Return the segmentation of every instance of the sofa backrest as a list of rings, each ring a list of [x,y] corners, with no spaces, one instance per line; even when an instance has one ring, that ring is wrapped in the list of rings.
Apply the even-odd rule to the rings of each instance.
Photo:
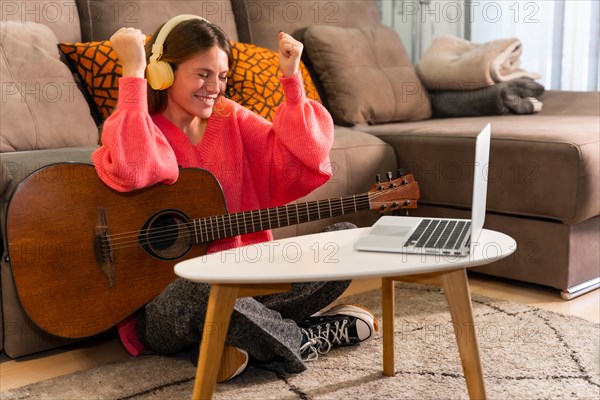
[[[3,21],[35,22],[48,26],[55,34],[60,42],[70,42],[100,40],[107,40],[119,27],[128,26],[139,28],[145,33],[150,34],[169,18],[178,14],[193,13],[203,16],[219,26],[225,31],[231,40],[253,43],[259,46],[275,49],[277,45],[276,34],[280,30],[293,34],[313,25],[322,24],[341,26],[378,25],[381,21],[381,15],[376,0],[277,0],[162,0],[154,1],[108,0],[36,0],[28,1],[2,2],[1,13]]]
[[[114,0],[31,0],[27,1],[2,1],[0,8],[1,21],[35,22],[48,26],[54,33],[60,42],[71,42],[101,40],[106,40],[119,28],[129,26],[139,28],[146,34],[150,34],[169,18],[179,14],[199,14],[222,28],[232,40],[238,40],[239,36],[250,37],[249,33],[245,31],[238,35],[238,26],[243,30],[247,30],[246,12],[242,8],[233,6],[231,0],[191,0],[187,1],[171,0],[148,1]],[[234,4],[240,0],[233,0]],[[236,12],[242,13],[236,16]]]
[[[231,0],[199,0],[181,1],[177,0],[145,1],[117,0],[76,0],[81,22],[82,41],[96,41],[109,39],[111,35],[121,27],[136,27],[146,34],[151,34],[168,19],[179,14],[195,14],[203,17],[222,28],[231,40],[238,40],[237,20]]]
[[[276,1],[268,0],[233,0],[234,13],[239,16],[240,21],[246,20],[248,24],[247,29],[239,29],[239,40],[275,50],[277,49],[277,34],[280,30],[290,34],[297,38],[301,38],[304,30],[310,26],[323,24],[343,27],[371,25],[378,25],[382,22],[377,0],[280,0]]]
[[[2,1],[0,4],[0,15],[3,22],[9,21],[32,22],[48,26],[54,33],[60,42],[73,42],[81,40],[80,20],[78,10],[78,3],[74,0],[36,0],[34,1]]]

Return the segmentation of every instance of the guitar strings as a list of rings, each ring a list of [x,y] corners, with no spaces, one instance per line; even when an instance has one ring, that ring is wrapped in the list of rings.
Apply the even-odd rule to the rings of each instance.
[[[163,228],[151,228],[138,231],[108,234],[103,237],[107,242],[108,246],[102,246],[101,250],[104,256],[112,251],[139,245],[139,237],[151,235],[151,241],[187,239],[206,236],[206,240],[197,241],[197,243],[207,243],[225,237],[237,236],[232,232],[236,230],[238,235],[276,228],[282,226],[279,222],[280,213],[276,211],[271,217],[267,211],[249,211],[202,218]],[[371,206],[379,197],[389,195],[389,191],[397,191],[403,187],[398,187],[379,192],[370,192],[348,197],[336,199],[334,207],[328,207],[327,211],[336,216],[344,215],[344,210],[351,208],[343,204],[344,200],[353,202],[353,208]],[[283,226],[294,225],[289,223],[288,208],[295,209],[294,217],[290,219],[299,221],[306,218],[305,222],[310,221],[310,216],[321,212],[320,206],[325,201],[321,200],[298,206],[297,204],[271,208],[265,210],[273,210],[286,209],[286,216],[284,220],[289,224]],[[225,225],[225,218],[229,219],[229,230]],[[236,222],[232,225],[231,219],[235,216]],[[239,231],[242,223],[244,227],[244,232]],[[253,229],[249,232],[246,225],[250,225]],[[312,212],[308,209],[309,205],[313,205]],[[254,229],[256,224],[263,229]],[[201,234],[196,233],[199,226]],[[202,223],[206,229],[202,231]],[[233,234],[227,235],[228,230]],[[219,219],[222,223],[219,228]],[[265,222],[264,217],[269,217]],[[332,203],[330,198],[328,204]],[[351,213],[356,212],[351,209]],[[266,224],[270,225],[263,228]]]
[[[162,228],[153,228],[130,233],[110,234],[105,236],[111,247],[104,250],[109,251],[140,245],[139,236],[151,235],[151,241],[186,239],[198,237],[203,239],[196,243],[207,243],[228,236],[236,236],[236,234],[227,235],[227,231],[232,232],[238,232],[237,235],[255,232],[268,229],[274,229],[280,226],[294,225],[290,223],[281,225],[277,221],[275,214],[266,219],[265,211],[260,214],[257,210],[256,215],[250,216],[250,212],[244,212],[225,215],[208,217],[180,224]],[[289,218],[290,221],[296,220],[306,222],[310,221],[310,215],[317,215],[314,209],[312,214],[303,207],[293,212],[294,216]],[[340,206],[330,207],[333,216],[342,215],[338,213],[346,207]],[[244,215],[240,218],[235,218],[236,222],[230,221],[231,229],[224,226],[225,219],[234,219],[233,215]],[[356,201],[357,208],[370,204],[368,200]],[[263,229],[255,229],[256,225]],[[196,232],[198,227],[202,233]],[[284,220],[288,220],[287,215]]]
[[[145,235],[149,232],[161,233],[152,237],[153,240],[167,239],[171,240],[179,238],[184,239],[188,239],[199,235],[191,233],[188,229],[195,229],[198,221],[215,219],[215,225],[210,221],[210,233],[206,227],[206,235],[212,234],[212,238],[205,241],[198,241],[198,243],[208,243],[214,240],[220,239],[223,232],[227,236],[227,229],[223,224],[223,230],[219,226],[219,217],[223,222],[226,217],[236,215],[250,215],[250,221],[245,217],[243,217],[244,226],[247,223],[253,225],[255,221],[262,229],[249,231],[241,232],[239,225],[237,229],[238,234],[250,233],[262,230],[273,229],[271,224],[271,228],[263,227],[264,223],[258,222],[263,220],[261,212],[257,211],[258,219],[249,211],[221,216],[212,216],[178,225],[161,229],[153,228],[136,232],[122,233],[104,236],[111,246],[101,250],[108,252],[119,249],[139,245],[139,234]],[[369,205],[369,200],[374,200],[390,191],[396,189],[391,189],[384,192],[370,192],[365,194],[353,196],[355,199],[357,196],[366,197],[356,202],[357,206],[362,206]],[[288,205],[287,207],[296,207],[297,210],[302,210],[302,212],[296,212],[298,221],[302,218],[308,217],[307,222],[310,220],[310,212],[306,212],[305,207],[300,207]],[[342,214],[337,215],[343,215],[343,211],[346,207],[341,202],[339,206],[329,208],[336,213],[342,210]],[[233,232],[233,228],[229,228],[230,232]],[[182,231],[187,232],[181,235]],[[313,203],[318,205],[318,201]],[[348,196],[346,200],[351,199]],[[343,197],[339,199],[343,201]],[[233,234],[229,236],[237,236]],[[121,241],[116,237],[120,237]],[[286,206],[281,207],[286,209]]]

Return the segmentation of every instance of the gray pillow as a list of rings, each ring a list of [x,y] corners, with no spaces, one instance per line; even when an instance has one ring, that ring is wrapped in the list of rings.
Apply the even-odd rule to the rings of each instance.
[[[98,130],[91,116],[89,107],[67,66],[61,61],[57,47],[58,40],[50,28],[38,23],[10,21],[0,23],[0,52],[3,56],[0,60],[0,84],[2,88],[2,94],[0,114],[0,152],[6,152],[92,145],[98,143]]]
[[[322,85],[328,108],[336,123],[340,125],[375,124],[399,121],[412,121],[431,118],[431,106],[426,90],[421,83],[398,35],[393,29],[385,26],[369,26],[358,28],[348,28],[320,25],[307,28],[303,38],[305,49],[311,65]]]

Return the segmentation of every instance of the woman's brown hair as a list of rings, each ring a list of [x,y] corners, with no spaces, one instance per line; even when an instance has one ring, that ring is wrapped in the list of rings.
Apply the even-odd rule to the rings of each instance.
[[[233,62],[232,57],[231,45],[226,35],[218,26],[206,21],[198,19],[190,19],[177,24],[168,35],[163,46],[163,53],[160,60],[169,63],[174,71],[176,70],[178,65],[196,54],[204,52],[208,50],[214,46],[218,47],[226,53],[228,57],[228,66],[230,70]],[[148,86],[148,102],[149,114],[152,115],[161,112],[166,108],[167,100],[167,94],[166,90],[157,91]],[[145,47],[147,63],[152,53],[152,44],[156,41],[160,28],[152,35]]]

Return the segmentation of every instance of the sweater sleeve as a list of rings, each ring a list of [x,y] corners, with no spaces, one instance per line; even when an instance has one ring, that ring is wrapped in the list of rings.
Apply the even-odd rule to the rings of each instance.
[[[175,154],[163,134],[154,123],[148,112],[146,90],[146,80],[141,78],[124,77],[119,80],[119,92],[117,109],[104,123],[102,134],[102,146],[92,154],[92,161],[101,180],[110,187],[118,191],[124,192],[147,187],[160,182],[170,184],[177,180],[179,172]]]
[[[270,206],[286,204],[309,193],[329,180],[332,175],[332,168],[329,157],[334,137],[334,125],[330,114],[320,103],[306,98],[301,76],[299,72],[294,77],[280,77],[286,100],[279,105],[272,124],[257,116],[246,116],[247,120],[240,125],[249,162],[255,167],[254,172],[269,175],[268,188],[257,188],[261,190],[267,190],[270,194]],[[261,182],[260,178],[256,177],[255,182]]]

